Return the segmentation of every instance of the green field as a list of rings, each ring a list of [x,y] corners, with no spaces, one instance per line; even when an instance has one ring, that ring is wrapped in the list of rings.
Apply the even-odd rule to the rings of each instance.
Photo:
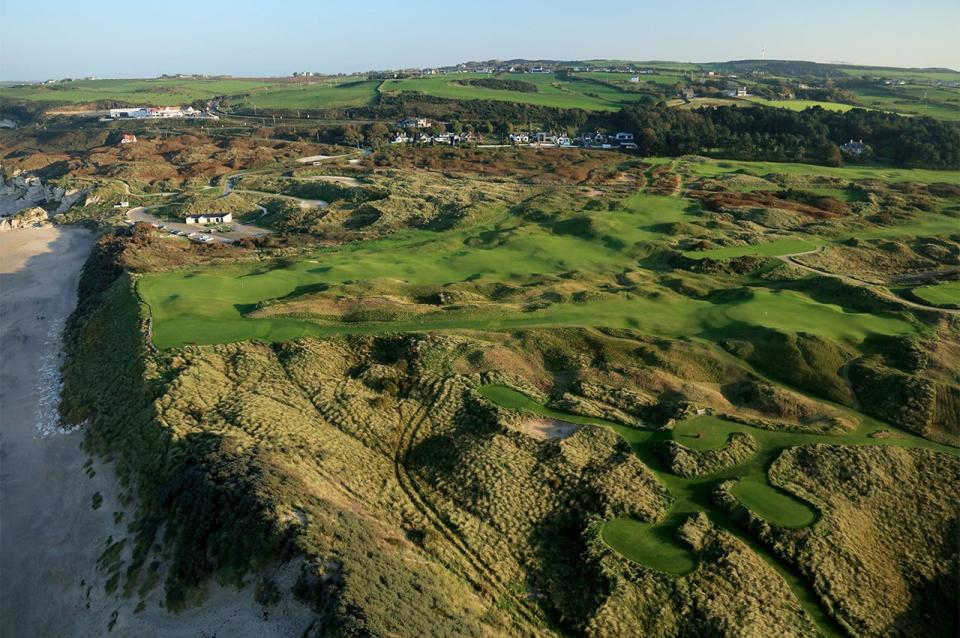
[[[598,111],[616,111],[622,103],[641,98],[640,94],[621,92],[615,89],[588,82],[559,80],[554,74],[502,74],[496,75],[464,73],[385,81],[380,90],[385,93],[418,92],[440,98],[460,100],[475,100],[480,99],[523,103],[558,108],[576,108]],[[536,93],[495,89],[467,84],[471,79],[494,77],[506,80],[517,80],[537,85]]]
[[[960,72],[954,71],[930,71],[918,69],[906,69],[883,67],[859,67],[841,66],[840,69],[852,76],[859,77],[866,77],[880,79],[891,78],[928,83],[943,82],[960,82]]]
[[[154,105],[158,106],[179,105],[220,95],[239,94],[269,86],[270,82],[254,80],[214,79],[210,80],[196,79],[119,79],[115,80],[83,80],[47,85],[33,85],[18,87],[0,88],[0,98],[18,99],[73,103],[89,103],[99,101],[120,101],[135,105]]]
[[[960,96],[960,92],[955,93],[951,90],[938,90],[931,87],[908,87],[886,90],[881,88],[871,89],[859,89],[855,91],[860,102],[871,108],[912,115],[921,115],[943,120],[956,121],[960,120],[960,104],[940,102],[941,99],[950,100],[955,100]],[[928,101],[923,98],[923,93],[927,93]]]
[[[771,100],[759,97],[749,97],[743,99],[759,104],[770,107],[779,108],[783,108],[795,111],[800,111],[814,107],[819,107],[828,110],[841,112],[845,112],[857,107],[846,104],[809,100],[798,99],[792,100]]]
[[[362,106],[370,103],[376,95],[379,82],[368,80],[336,83],[331,82],[303,84],[287,84],[267,87],[251,92],[233,103],[240,108],[310,109],[340,108],[351,106]]]
[[[912,290],[913,294],[922,299],[934,305],[948,307],[960,307],[960,281],[952,281],[931,285],[918,287]]]

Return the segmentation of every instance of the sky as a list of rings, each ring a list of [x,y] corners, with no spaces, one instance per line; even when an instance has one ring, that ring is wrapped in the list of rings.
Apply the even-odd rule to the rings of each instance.
[[[960,23],[960,0],[807,0],[782,4],[773,0],[728,0],[721,2],[682,0],[487,0],[465,3],[450,0],[352,0],[273,0],[269,2],[202,0],[170,2],[105,2],[0,0],[0,80],[38,80],[68,77],[151,77],[165,73],[199,73],[241,76],[280,76],[299,70],[332,73],[447,65],[465,61],[514,58],[571,60],[592,59],[662,60],[704,62],[760,57],[889,66],[960,68],[960,48],[955,30]]]

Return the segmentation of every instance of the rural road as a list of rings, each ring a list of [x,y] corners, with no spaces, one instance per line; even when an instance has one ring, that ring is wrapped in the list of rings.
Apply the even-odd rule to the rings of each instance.
[[[833,273],[815,268],[804,264],[795,259],[800,256],[823,253],[826,249],[826,245],[822,245],[813,250],[776,256],[778,260],[808,272],[822,276],[836,278],[848,284],[872,289],[884,298],[906,306],[922,310],[940,312],[950,314],[960,314],[960,309],[944,308],[915,302],[896,295],[888,290],[883,286],[845,275]]]
[[[87,456],[81,447],[83,430],[63,431],[59,425],[58,401],[60,392],[61,336],[66,320],[74,308],[80,271],[94,241],[94,235],[80,228],[48,227],[0,232],[0,484],[0,636],[58,638],[109,636],[113,638],[228,636],[277,638],[302,635],[314,620],[311,610],[287,597],[264,618],[263,608],[254,601],[251,587],[241,591],[212,584],[205,605],[173,615],[161,607],[163,586],[156,587],[143,599],[144,607],[136,612],[140,597],[107,592],[108,575],[96,566],[109,538],[125,541],[125,558],[134,543],[127,530],[136,512],[119,499],[123,489],[116,480],[112,465]],[[299,567],[295,559],[273,576],[282,588],[291,585]],[[102,497],[102,505],[93,508],[94,495]]]

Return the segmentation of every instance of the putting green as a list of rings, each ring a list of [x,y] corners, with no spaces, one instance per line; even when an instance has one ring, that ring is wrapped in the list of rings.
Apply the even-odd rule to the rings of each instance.
[[[601,531],[601,537],[607,544],[629,559],[657,571],[677,575],[684,575],[695,569],[697,562],[696,556],[688,549],[678,545],[675,537],[677,530],[671,526],[657,523],[646,523],[627,518],[619,518],[606,522]]]

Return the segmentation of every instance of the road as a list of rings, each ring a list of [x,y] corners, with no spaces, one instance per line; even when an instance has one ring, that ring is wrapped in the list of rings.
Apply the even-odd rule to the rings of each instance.
[[[797,257],[814,254],[820,254],[826,250],[826,246],[822,245],[813,250],[776,256],[780,261],[808,272],[822,276],[836,278],[848,284],[871,289],[885,299],[913,308],[928,311],[940,312],[948,314],[960,314],[960,309],[943,308],[916,302],[898,296],[891,292],[884,286],[846,275],[837,274],[812,267],[797,261]]]

